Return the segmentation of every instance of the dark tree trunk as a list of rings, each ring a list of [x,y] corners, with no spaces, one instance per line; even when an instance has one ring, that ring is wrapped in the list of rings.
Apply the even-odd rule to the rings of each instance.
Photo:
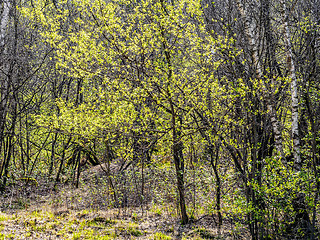
[[[179,203],[181,215],[181,222],[182,224],[186,224],[190,221],[189,220],[186,210],[185,198],[184,177],[184,167],[183,148],[183,144],[181,140],[181,133],[179,129],[178,130],[177,122],[174,110],[173,105],[171,105],[172,115],[172,136],[173,144],[172,149],[174,162],[176,171],[177,185],[179,196]],[[181,116],[180,118],[180,124],[181,122]]]

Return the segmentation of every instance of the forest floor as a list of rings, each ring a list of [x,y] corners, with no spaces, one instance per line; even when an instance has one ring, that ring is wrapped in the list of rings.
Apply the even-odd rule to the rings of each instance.
[[[245,226],[233,225],[231,220],[224,219],[223,225],[219,231],[217,227],[216,220],[213,216],[205,215],[200,216],[186,225],[182,226],[179,221],[175,208],[171,207],[169,203],[167,208],[153,205],[150,203],[142,207],[108,208],[104,208],[102,203],[95,200],[98,198],[88,194],[88,188],[78,188],[68,185],[60,185],[57,191],[52,191],[52,184],[41,183],[41,187],[31,181],[27,185],[23,182],[19,185],[10,186],[0,198],[0,239],[107,239],[152,239],[157,240],[182,239],[250,239],[249,234]]]

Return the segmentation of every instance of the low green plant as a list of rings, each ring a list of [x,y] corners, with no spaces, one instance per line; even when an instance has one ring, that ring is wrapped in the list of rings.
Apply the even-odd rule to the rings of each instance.
[[[163,234],[165,233],[158,232],[154,234],[153,239],[156,240],[171,240],[172,238],[173,237]]]
[[[129,223],[129,224],[127,228],[128,233],[133,236],[138,237],[143,235],[143,233],[138,229],[138,225],[133,223]]]
[[[15,234],[10,234],[12,233],[8,234],[0,233],[0,240],[17,239],[16,238]]]
[[[6,215],[1,213],[0,216],[0,222],[5,221],[6,221],[10,218]]]

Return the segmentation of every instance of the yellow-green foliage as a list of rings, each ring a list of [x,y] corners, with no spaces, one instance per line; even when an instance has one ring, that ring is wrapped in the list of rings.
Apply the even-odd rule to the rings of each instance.
[[[0,240],[15,239],[16,239],[17,236],[14,234],[6,234],[0,233]]]
[[[172,237],[159,232],[157,232],[156,234],[155,232],[153,239],[156,240],[171,240],[172,238]]]
[[[0,222],[7,221],[9,218],[9,216],[3,213],[0,213]]]
[[[55,49],[58,61],[56,68],[62,73],[83,81],[82,92],[91,100],[76,106],[60,99],[56,103],[59,109],[59,115],[49,114],[35,117],[38,125],[59,129],[74,136],[79,136],[78,141],[83,144],[100,136],[107,138],[118,132],[126,133],[132,130],[133,122],[139,120],[141,130],[148,127],[148,123],[151,118],[159,130],[167,131],[171,125],[170,115],[184,108],[184,121],[187,127],[192,122],[192,118],[189,114],[195,108],[205,110],[207,106],[203,93],[217,86],[212,74],[212,70],[218,68],[221,62],[215,59],[213,52],[218,51],[229,51],[233,54],[237,55],[237,50],[232,47],[235,39],[223,37],[214,37],[206,31],[203,20],[201,0],[188,0],[176,1],[174,5],[160,1],[148,0],[140,1],[118,0],[114,1],[82,0],[60,1],[58,10],[44,0],[35,2],[34,8],[26,8],[20,9],[23,15],[43,27],[42,38]],[[163,142],[161,150],[168,150],[167,138],[160,138],[159,143]],[[150,110],[150,104],[145,104],[143,108],[139,109],[134,107],[147,101],[153,102]]]

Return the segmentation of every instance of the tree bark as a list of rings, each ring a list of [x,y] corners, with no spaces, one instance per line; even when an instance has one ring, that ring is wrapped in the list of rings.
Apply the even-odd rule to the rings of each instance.
[[[293,59],[293,54],[292,50],[291,37],[288,22],[286,11],[286,5],[284,0],[280,0],[281,8],[281,12],[284,28],[284,36],[286,47],[287,63],[290,74],[291,82],[291,96],[292,104],[291,102],[292,112],[292,133],[293,147],[293,151],[295,167],[299,171],[301,168],[300,145],[299,128],[298,123],[299,119],[299,115],[298,110],[299,104],[297,84],[297,79],[295,69],[295,65]]]
[[[263,79],[263,72],[259,58],[259,54],[257,49],[254,31],[255,27],[250,16],[240,0],[236,0],[237,5],[241,16],[244,20],[245,28],[245,34],[248,40],[251,52],[253,63],[255,67],[256,71],[256,75],[258,79]],[[274,108],[272,99],[273,99],[271,94],[269,94],[267,88],[263,85],[264,94],[267,101],[267,107],[270,115],[271,123],[273,128],[275,139],[276,150],[280,153],[281,158],[284,158],[283,146],[283,142],[282,135],[279,122],[278,122],[276,110]]]
[[[9,14],[11,6],[10,0],[3,1],[3,9],[1,18],[0,33],[0,55],[2,58],[0,61],[0,66],[1,64],[3,74],[0,77],[0,89],[1,87],[0,94],[0,151],[0,155],[3,147],[5,140],[4,134],[5,132],[7,115],[9,110],[8,108],[9,100],[9,78],[10,72],[9,74],[10,68],[6,58],[5,57],[7,54],[5,43],[6,33],[9,22]],[[3,159],[1,165],[0,174],[0,178],[2,181],[2,187],[3,189],[6,181],[6,173],[8,165],[8,161],[7,154],[12,154],[3,149]],[[11,149],[11,142],[8,147]]]
[[[171,101],[171,106],[172,116],[171,114],[172,140],[173,144],[172,147],[173,157],[176,171],[177,185],[179,197],[179,203],[181,215],[181,222],[183,225],[188,223],[189,219],[186,210],[185,198],[184,179],[184,166],[183,149],[183,145],[181,139],[181,132],[178,128],[177,124],[176,113],[174,109],[173,103]],[[180,118],[180,123],[181,121],[181,116]]]
[[[5,0],[3,3],[3,9],[1,21],[0,30],[0,48],[3,48],[5,44],[5,39],[7,26],[9,21],[9,14],[11,5],[10,0]]]

